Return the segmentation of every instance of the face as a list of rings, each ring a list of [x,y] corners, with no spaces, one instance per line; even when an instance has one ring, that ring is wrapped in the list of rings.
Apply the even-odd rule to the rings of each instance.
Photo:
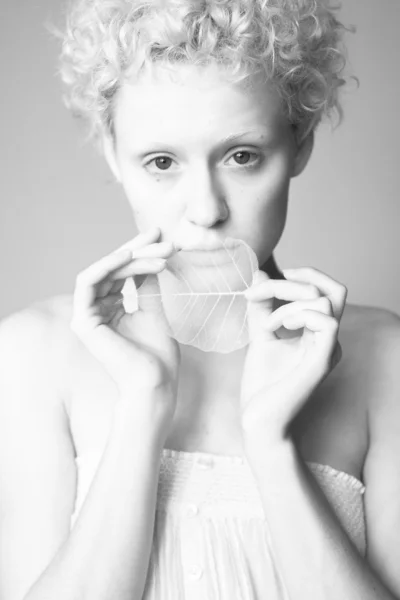
[[[270,257],[282,234],[286,218],[290,179],[305,167],[304,150],[297,147],[293,131],[283,114],[278,96],[266,83],[255,77],[247,84],[230,84],[220,66],[197,67],[182,65],[169,69],[160,65],[133,83],[126,81],[120,89],[115,103],[114,116],[115,143],[105,140],[105,153],[111,168],[123,187],[132,209],[138,230],[143,231],[154,225],[160,227],[163,241],[172,241],[183,247],[194,243],[205,244],[228,237],[241,238],[253,248],[261,266]]]

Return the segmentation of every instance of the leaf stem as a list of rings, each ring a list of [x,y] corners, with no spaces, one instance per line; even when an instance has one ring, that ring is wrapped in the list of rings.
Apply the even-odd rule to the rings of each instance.
[[[168,294],[168,296],[226,296],[240,296],[244,295],[245,291],[238,292],[205,292],[193,293],[195,292],[187,293],[180,293]],[[163,294],[138,294],[137,296],[138,298],[145,297],[159,297]],[[124,295],[126,298],[135,294],[129,293]]]

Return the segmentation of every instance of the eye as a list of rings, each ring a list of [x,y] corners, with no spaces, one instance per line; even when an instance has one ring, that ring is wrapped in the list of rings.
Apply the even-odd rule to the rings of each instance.
[[[257,153],[246,150],[241,150],[236,152],[231,156],[229,160],[234,159],[236,164],[237,165],[249,168],[257,166],[260,162],[261,157]],[[156,157],[155,157],[146,163],[145,167],[151,170],[160,172],[164,172],[168,171],[173,163],[173,159],[165,155],[161,155]]]
[[[149,165],[153,162],[158,169],[163,171],[168,170],[172,163],[172,159],[170,157],[164,156],[160,156],[151,160],[147,165]]]
[[[231,156],[231,160],[232,158],[235,160],[236,164],[246,166],[254,166],[258,161],[259,157],[256,153],[244,150],[237,151],[237,152]],[[250,159],[253,157],[253,160]]]

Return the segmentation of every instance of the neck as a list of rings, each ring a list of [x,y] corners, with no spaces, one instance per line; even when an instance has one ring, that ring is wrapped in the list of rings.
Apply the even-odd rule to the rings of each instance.
[[[188,411],[191,405],[195,405],[197,410],[205,410],[213,405],[224,410],[224,405],[236,406],[242,371],[248,347],[226,354],[211,352],[204,352],[194,347],[180,344],[182,362],[180,374],[180,392],[179,401],[180,409]],[[273,255],[261,266],[261,270],[265,272],[271,279],[284,279],[283,275],[277,266]],[[275,299],[276,309],[286,301]]]
[[[273,254],[272,253],[268,260],[260,267],[260,271],[261,270],[267,274],[271,279],[285,279],[283,274],[279,269],[277,265]]]

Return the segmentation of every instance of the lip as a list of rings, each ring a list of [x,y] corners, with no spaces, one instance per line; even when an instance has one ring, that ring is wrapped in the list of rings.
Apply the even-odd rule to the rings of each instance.
[[[223,243],[219,240],[214,240],[216,241],[212,241],[197,243],[187,244],[173,243],[177,250],[198,251],[208,251],[217,250],[223,248]]]
[[[217,239],[210,239],[196,242],[188,243],[173,242],[175,247],[178,251],[180,250],[197,251],[207,251],[218,250],[226,248],[233,248],[237,246],[237,242],[232,244],[232,238],[225,238],[225,240]]]
[[[183,251],[187,250],[186,254],[187,258],[189,264],[201,267],[210,267],[221,266],[225,264],[232,264],[232,258],[225,248],[220,245],[215,249],[205,249],[202,246],[201,249],[190,249],[184,248]],[[178,252],[179,257],[180,252]]]

